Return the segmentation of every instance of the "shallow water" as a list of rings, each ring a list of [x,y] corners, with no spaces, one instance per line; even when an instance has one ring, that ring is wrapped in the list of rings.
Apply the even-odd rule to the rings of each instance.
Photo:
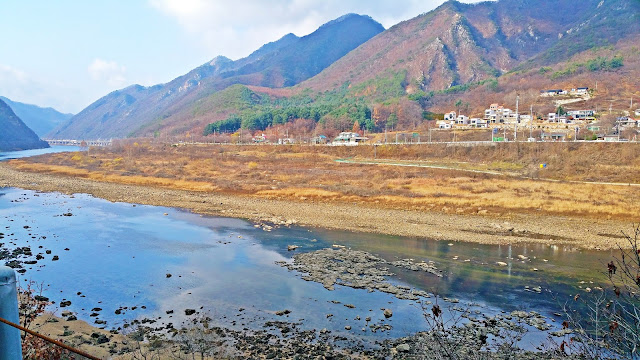
[[[592,281],[604,278],[597,271],[612,255],[607,252],[584,251],[566,247],[539,245],[501,246],[440,242],[430,240],[292,227],[266,232],[243,220],[200,216],[177,209],[109,202],[86,195],[67,196],[56,193],[42,193],[12,188],[0,189],[0,232],[5,233],[5,247],[30,246],[34,256],[40,252],[45,258],[34,265],[25,265],[27,272],[19,277],[22,283],[31,280],[46,285],[45,295],[58,303],[70,299],[71,305],[67,309],[78,313],[78,317],[92,323],[94,319],[106,320],[108,328],[118,328],[125,321],[147,317],[179,325],[187,308],[195,309],[216,319],[219,324],[236,329],[261,327],[265,320],[302,321],[302,328],[329,329],[347,334],[354,333],[377,337],[399,337],[426,329],[422,310],[416,301],[400,300],[388,294],[336,286],[336,291],[328,291],[320,284],[301,280],[300,275],[277,265],[276,261],[290,261],[294,252],[287,252],[287,245],[300,245],[296,252],[317,250],[337,244],[370,252],[391,261],[400,258],[433,261],[444,273],[442,279],[427,273],[400,271],[390,281],[446,297],[460,299],[459,305],[440,300],[444,307],[455,306],[489,314],[516,310],[537,311],[550,318],[560,310],[560,305]],[[361,332],[369,315],[374,323],[392,325],[392,330],[384,333]],[[393,309],[392,319],[384,319],[381,308]],[[289,316],[276,316],[275,311],[291,309]],[[542,293],[527,291],[526,287],[542,286]],[[91,308],[102,308],[97,317],[91,317]],[[528,256],[526,261],[519,261],[517,255]],[[497,266],[496,261],[504,261],[508,266]],[[343,304],[354,304],[356,309],[347,308]],[[354,327],[350,332],[343,329],[347,325]],[[59,261],[51,261],[54,255],[59,255]],[[114,311],[123,307],[120,315]]]
[[[4,160],[15,159],[40,155],[51,153],[80,151],[83,148],[76,146],[50,146],[52,147],[41,149],[37,149],[18,151],[4,152],[0,152],[0,161]]]

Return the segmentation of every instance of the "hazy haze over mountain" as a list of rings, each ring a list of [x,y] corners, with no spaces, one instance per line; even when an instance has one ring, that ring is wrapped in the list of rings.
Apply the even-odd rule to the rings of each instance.
[[[52,108],[43,108],[36,105],[26,104],[14,101],[0,95],[0,100],[4,101],[24,123],[40,137],[45,137],[45,135],[59,125],[71,118],[74,114],[64,114]]]

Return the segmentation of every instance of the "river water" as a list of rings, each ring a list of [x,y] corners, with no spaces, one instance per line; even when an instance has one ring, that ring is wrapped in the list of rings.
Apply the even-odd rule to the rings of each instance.
[[[4,160],[15,159],[53,153],[63,152],[80,151],[82,148],[75,146],[50,146],[52,147],[41,149],[37,149],[27,150],[8,152],[0,152],[0,161]]]
[[[154,318],[160,323],[181,324],[185,309],[194,309],[215,319],[221,325],[236,329],[259,328],[267,319],[301,323],[303,328],[327,328],[339,333],[378,337],[399,337],[427,329],[419,302],[398,299],[389,294],[339,286],[330,292],[320,284],[303,280],[299,273],[289,271],[275,262],[290,261],[294,253],[318,250],[338,245],[369,252],[390,261],[408,258],[433,262],[444,273],[442,278],[426,273],[399,270],[391,282],[435,294],[445,307],[463,307],[479,313],[494,314],[516,310],[537,311],[551,320],[567,300],[604,280],[601,271],[613,253],[581,250],[567,246],[532,245],[501,246],[335,231],[303,227],[277,228],[269,233],[244,220],[202,216],[179,209],[122,203],[114,203],[83,194],[67,195],[31,191],[14,188],[0,188],[0,241],[5,248],[30,247],[33,253],[29,261],[39,254],[43,257],[34,264],[24,266],[25,272],[19,276],[21,284],[30,281],[45,285],[44,295],[57,303],[71,300],[71,305],[63,309],[76,312],[79,318],[92,323],[97,319],[106,322],[106,328],[116,328],[133,319]],[[371,323],[391,325],[391,330],[381,333],[361,332],[367,317],[372,317]],[[382,313],[383,308],[393,309],[393,316],[387,320]],[[301,246],[293,252],[286,251],[289,244]],[[292,312],[279,317],[276,312],[286,309]],[[434,295],[421,301],[436,301]]]

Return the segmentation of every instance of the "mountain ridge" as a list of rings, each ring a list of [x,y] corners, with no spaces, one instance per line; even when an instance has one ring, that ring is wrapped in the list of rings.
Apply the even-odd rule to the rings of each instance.
[[[27,127],[24,123],[13,111],[10,106],[0,99],[0,127],[3,131],[0,134],[0,151],[11,151],[43,148],[50,147],[47,143],[39,139],[35,132]]]
[[[92,139],[140,135],[139,130],[149,128],[149,124],[161,122],[181,108],[189,107],[198,100],[234,84],[281,87],[295,84],[314,75],[356,47],[385,29],[369,17],[351,14],[339,21],[325,24],[312,33],[301,38],[290,33],[273,42],[264,45],[246,58],[233,61],[223,57],[217,57],[210,61],[167,83],[148,87],[131,86],[111,93],[93,103],[67,122],[48,134],[53,138],[81,138]],[[323,45],[331,42],[336,51],[323,51]],[[298,61],[303,55],[312,60]]]
[[[456,103],[462,103],[467,112],[481,112],[490,102],[509,103],[515,101],[515,92],[526,93],[526,101],[533,105],[541,90],[548,87],[587,86],[596,80],[612,88],[607,93],[625,96],[630,91],[622,88],[620,78],[624,73],[630,86],[634,84],[633,75],[640,71],[634,57],[634,36],[640,35],[640,1],[636,0],[500,0],[469,4],[450,0],[431,11],[400,23],[361,42],[329,64],[309,60],[303,68],[287,67],[283,73],[283,64],[296,64],[289,48],[296,48],[295,55],[305,59],[312,58],[301,44],[305,40],[319,48],[332,49],[326,44],[313,38],[352,18],[375,27],[373,20],[361,15],[347,14],[320,27],[316,32],[300,38],[291,33],[263,46],[246,58],[235,61],[219,57],[163,86],[125,89],[111,94],[115,99],[101,99],[86,109],[90,113],[102,114],[102,118],[83,124],[85,128],[92,127],[94,136],[110,131],[121,137],[198,134],[209,124],[236,115],[254,125],[255,111],[272,114],[279,108],[304,105],[322,104],[321,119],[314,120],[323,126],[330,123],[349,130],[358,117],[358,123],[369,122],[367,129],[379,129],[380,124],[372,127],[372,114],[377,108],[385,119],[393,113],[398,115],[399,124],[419,124],[427,113],[451,111]],[[610,60],[617,57],[624,68],[588,70],[585,61],[594,61],[598,57]],[[244,96],[248,94],[261,100],[264,104],[230,102],[230,96]],[[167,99],[166,106],[158,112],[140,97]],[[126,119],[127,114],[142,120],[134,124]],[[93,109],[104,103],[112,109]],[[247,86],[229,88],[236,83]],[[290,115],[289,120],[294,121],[298,115]]]
[[[40,137],[44,137],[49,132],[64,122],[71,118],[73,114],[62,113],[51,107],[42,107],[35,105],[14,101],[3,96],[0,96],[0,100],[4,101],[22,121]]]

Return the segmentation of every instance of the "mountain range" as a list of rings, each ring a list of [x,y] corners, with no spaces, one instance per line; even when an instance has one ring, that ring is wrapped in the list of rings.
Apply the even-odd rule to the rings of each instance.
[[[251,117],[253,113],[290,105],[313,104],[347,109],[343,111],[323,110],[315,121],[330,120],[344,127],[356,120],[345,104],[349,103],[368,108],[359,116],[363,121],[379,108],[385,114],[396,113],[400,123],[414,123],[426,113],[449,111],[462,102],[467,112],[480,112],[491,102],[515,102],[516,92],[530,105],[549,106],[537,99],[541,89],[600,85],[598,96],[624,98],[636,94],[640,86],[640,57],[638,37],[640,33],[640,0],[501,0],[469,4],[449,1],[434,10],[386,29],[369,17],[349,14],[326,24],[310,35],[300,38],[291,34],[264,46],[246,58],[235,61],[219,57],[166,84],[147,87],[135,85],[112,93],[100,99],[48,135],[57,138],[101,138],[137,136],[200,134],[208,123],[224,120],[232,115]]]
[[[100,138],[123,137],[145,133],[152,129],[162,128],[164,122],[180,110],[194,108],[196,101],[235,84],[253,85],[267,87],[281,87],[290,86],[315,75],[358,46],[384,30],[381,25],[369,17],[353,14],[349,14],[325,24],[309,35],[302,37],[289,34],[274,42],[265,45],[247,57],[236,61],[220,56],[180,77],[168,83],[149,87],[134,85],[111,93],[95,102],[48,135],[54,138]]]
[[[48,133],[58,126],[70,119],[74,115],[62,113],[50,107],[44,108],[34,105],[13,101],[0,95],[0,100],[4,101],[22,121],[40,137],[44,137]]]
[[[2,99],[0,101],[0,127],[2,130],[0,133],[0,151],[10,151],[43,148],[49,147],[47,142],[40,140],[38,136],[30,129],[25,124]]]

